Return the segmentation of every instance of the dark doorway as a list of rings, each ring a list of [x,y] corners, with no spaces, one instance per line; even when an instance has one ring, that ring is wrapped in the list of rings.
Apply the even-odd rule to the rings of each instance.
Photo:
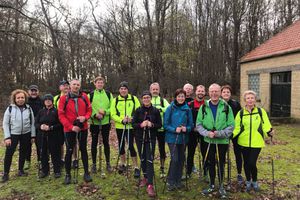
[[[291,101],[291,73],[290,71],[288,72],[272,73],[271,76],[271,116],[274,117],[290,117]]]

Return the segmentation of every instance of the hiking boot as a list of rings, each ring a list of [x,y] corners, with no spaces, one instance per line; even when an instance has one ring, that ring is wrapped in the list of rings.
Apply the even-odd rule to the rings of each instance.
[[[208,174],[204,175],[203,176],[202,181],[206,183],[209,183],[209,178]]]
[[[252,185],[255,192],[259,192],[260,190],[259,186],[257,182],[257,181],[253,182],[252,181]]]
[[[164,167],[160,167],[160,178],[165,178],[166,176],[164,171]]]
[[[39,176],[39,178],[44,178],[48,176],[49,174],[50,173],[46,173],[42,171],[40,171]]]
[[[72,167],[73,169],[77,169],[79,166],[78,160],[73,160]]]
[[[167,186],[167,190],[170,191],[174,191],[178,188],[176,186],[168,183]]]
[[[97,169],[96,164],[92,164],[91,169],[91,173],[96,174],[97,173]]]
[[[246,181],[246,192],[250,192],[251,188],[251,181]]]
[[[9,180],[9,176],[8,173],[4,173],[2,177],[2,181],[0,182],[4,183]]]
[[[64,182],[65,185],[67,185],[71,183],[71,175],[70,174],[66,174]]]
[[[123,163],[123,165],[120,165],[118,169],[118,173],[121,174],[122,174],[126,171],[126,167]]]
[[[179,189],[184,189],[185,187],[185,185],[181,183],[177,183],[176,185],[175,183],[176,189],[181,190]]]
[[[25,170],[19,170],[18,172],[18,176],[23,177],[28,176],[28,173],[26,172],[23,171]]]
[[[209,188],[203,190],[202,193],[203,195],[207,195],[215,191],[215,186],[214,185],[210,185]]]
[[[147,188],[147,192],[149,197],[155,197],[155,193],[153,185],[149,184]]]
[[[91,176],[87,173],[85,173],[83,177],[84,181],[87,182],[92,182],[92,180]]]
[[[61,176],[61,172],[57,172],[54,174],[54,178],[60,178]]]
[[[147,180],[148,179],[144,178],[140,181],[139,186],[139,187],[143,187],[147,185]]]
[[[244,181],[242,176],[243,175],[239,174],[237,176],[237,181],[239,185],[242,185],[243,181]]]
[[[222,184],[219,189],[220,198],[223,199],[227,198],[227,194]]]
[[[134,178],[139,178],[140,176],[140,170],[137,168],[135,168],[134,171]]]
[[[24,166],[24,170],[29,170],[31,165],[31,162],[27,160],[26,159]]]
[[[106,167],[107,172],[111,173],[112,171],[113,173],[113,170],[109,162],[108,164],[107,162]]]

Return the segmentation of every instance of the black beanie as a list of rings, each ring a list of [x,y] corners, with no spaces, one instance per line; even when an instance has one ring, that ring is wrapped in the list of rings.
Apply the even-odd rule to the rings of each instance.
[[[152,95],[147,89],[145,92],[144,90],[141,97],[145,96],[146,95],[150,96],[151,98],[152,96]]]
[[[123,80],[120,84],[119,88],[124,87],[126,87],[128,90],[128,82],[124,81]]]
[[[53,95],[51,94],[47,94],[46,95],[45,94],[43,98],[44,102],[46,100],[51,100],[53,103]]]

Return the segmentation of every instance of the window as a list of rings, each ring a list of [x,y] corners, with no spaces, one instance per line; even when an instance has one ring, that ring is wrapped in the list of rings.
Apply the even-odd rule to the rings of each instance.
[[[257,93],[257,97],[259,97],[260,85],[260,75],[258,74],[250,74],[248,78],[248,82],[249,80],[248,84],[249,90],[252,90]]]

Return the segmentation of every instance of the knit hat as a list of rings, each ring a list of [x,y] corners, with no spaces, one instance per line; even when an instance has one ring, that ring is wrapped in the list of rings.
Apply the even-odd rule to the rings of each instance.
[[[120,84],[119,88],[124,87],[126,87],[128,90],[128,82],[124,81],[123,80]]]
[[[147,95],[151,97],[152,97],[152,94],[147,90],[143,91],[141,98],[142,97]]]
[[[51,94],[45,94],[43,98],[44,102],[46,100],[51,100],[53,103],[53,95]]]
[[[30,85],[29,88],[29,90],[38,90],[38,86],[36,85]]]

